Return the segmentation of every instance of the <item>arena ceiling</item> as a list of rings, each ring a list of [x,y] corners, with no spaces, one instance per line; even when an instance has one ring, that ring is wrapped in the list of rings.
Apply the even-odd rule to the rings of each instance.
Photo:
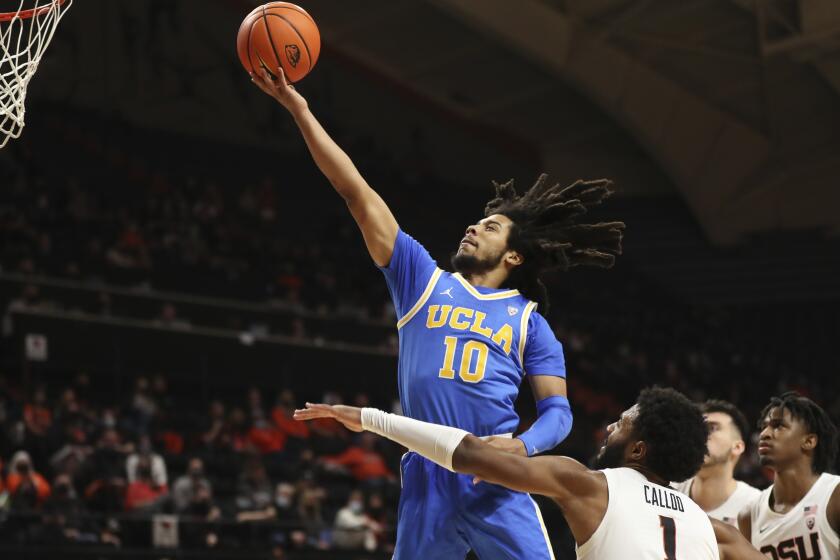
[[[711,240],[727,243],[751,232],[773,229],[826,228],[840,232],[840,132],[840,4],[834,0],[600,0],[465,0],[391,1],[334,2],[318,16],[333,47],[352,54],[386,75],[469,118],[499,126],[516,136],[535,142],[549,171],[573,165],[566,153],[581,142],[597,150],[598,140],[608,143],[612,128],[583,103],[575,103],[573,92],[580,93],[632,135],[661,166],[684,196]]]
[[[559,176],[617,176],[629,192],[654,192],[675,184],[711,240],[725,244],[758,231],[823,228],[840,233],[840,62],[840,4],[835,0],[592,0],[300,0],[317,19],[324,39],[324,59],[345,61],[386,96],[401,95],[438,108],[445,119],[489,137],[503,137],[495,146],[516,146],[524,153],[533,153],[547,170]],[[245,139],[269,109],[253,106],[230,40],[242,15],[260,2],[251,0],[154,0],[114,3],[103,0],[79,2],[56,38],[55,51],[34,83],[35,96],[100,108],[154,126],[195,130],[223,130],[227,139]],[[249,111],[218,100],[240,98]],[[178,29],[170,38],[159,35],[160,28]]]

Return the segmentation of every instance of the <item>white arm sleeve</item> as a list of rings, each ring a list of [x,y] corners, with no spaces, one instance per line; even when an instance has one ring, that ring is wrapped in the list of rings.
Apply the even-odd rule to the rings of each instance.
[[[361,413],[362,427],[366,430],[388,438],[421,455],[452,472],[452,457],[455,450],[468,432],[455,428],[420,421],[401,416],[390,414],[374,408],[363,408]]]

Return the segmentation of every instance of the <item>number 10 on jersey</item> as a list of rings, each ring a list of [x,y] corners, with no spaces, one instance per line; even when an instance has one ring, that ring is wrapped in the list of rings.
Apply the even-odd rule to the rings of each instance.
[[[459,369],[457,373],[462,380],[469,383],[479,383],[484,377],[489,349],[485,343],[474,340],[468,340],[463,345]],[[454,367],[455,356],[458,345],[458,338],[453,336],[446,336],[444,340],[445,348],[444,362],[439,371],[439,378],[454,379],[456,374]]]

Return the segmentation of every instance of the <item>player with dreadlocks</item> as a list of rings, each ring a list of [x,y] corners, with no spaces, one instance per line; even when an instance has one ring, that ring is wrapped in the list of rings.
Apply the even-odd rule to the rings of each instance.
[[[538,304],[547,305],[546,292],[538,277],[546,270],[580,265],[611,266],[620,250],[624,223],[578,223],[588,208],[601,203],[611,193],[608,181],[578,182],[564,189],[541,176],[532,188],[520,196],[510,182],[496,185],[496,196],[487,205],[484,218],[468,227],[452,260],[454,274],[440,269],[424,247],[400,229],[389,208],[312,115],[304,98],[287,83],[280,69],[277,77],[252,75],[253,82],[290,111],[318,167],[347,204],[362,233],[372,259],[384,273],[397,313],[400,346],[398,384],[403,412],[411,418],[467,430],[501,450],[528,456],[552,449],[565,438],[572,426],[572,414],[566,394],[565,363],[562,348],[545,319],[535,311]],[[464,558],[471,548],[482,558],[539,560],[554,558],[538,507],[528,494],[485,484],[473,485],[470,478],[447,470],[411,451],[401,462],[403,488],[400,499],[395,559]],[[513,405],[526,372],[537,403],[537,419],[530,429],[516,438],[511,437],[520,422]]]

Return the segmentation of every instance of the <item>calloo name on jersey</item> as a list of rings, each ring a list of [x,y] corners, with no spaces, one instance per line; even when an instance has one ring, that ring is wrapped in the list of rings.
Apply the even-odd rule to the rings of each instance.
[[[666,509],[683,512],[685,511],[683,503],[680,497],[675,493],[660,487],[655,487],[644,484],[644,499],[648,504],[657,506]]]

